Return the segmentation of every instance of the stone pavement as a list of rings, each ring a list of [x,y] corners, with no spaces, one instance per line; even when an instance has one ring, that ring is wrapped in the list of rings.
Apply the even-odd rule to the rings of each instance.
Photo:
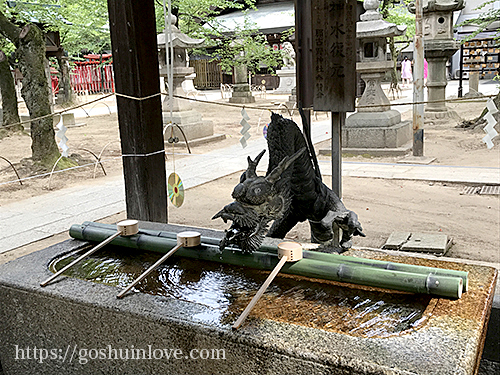
[[[82,222],[86,220],[95,221],[125,210],[123,178],[118,177],[113,179],[100,180],[93,183],[63,189],[21,201],[0,206],[0,233],[4,233],[0,241],[0,254],[30,243],[68,230],[72,224]],[[342,168],[343,176],[452,182],[468,184],[487,184],[500,185],[500,168],[495,168],[383,163],[371,162],[356,162],[344,161]],[[181,175],[186,189],[200,185],[245,169],[247,165],[246,156],[254,157],[267,146],[264,138],[249,140],[248,145],[244,150],[239,144],[200,155],[192,155],[176,160],[175,171]],[[314,144],[329,139],[330,120],[314,123],[312,135]],[[331,175],[331,162],[320,161],[320,167],[323,175]],[[267,159],[265,156],[258,168],[261,173],[267,169]],[[167,163],[167,173],[173,172],[171,156]]]

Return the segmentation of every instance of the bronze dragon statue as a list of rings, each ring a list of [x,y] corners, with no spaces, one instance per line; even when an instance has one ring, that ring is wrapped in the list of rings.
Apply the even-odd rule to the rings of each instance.
[[[311,142],[305,138],[296,123],[273,112],[267,134],[267,139],[270,156],[268,169],[265,177],[257,175],[256,170],[258,164],[265,152],[265,149],[253,160],[248,156],[248,168],[242,175],[239,183],[234,189],[232,195],[234,201],[223,208],[212,219],[220,218],[232,221],[231,227],[227,230],[220,244],[221,249],[233,245],[249,253],[258,249],[266,235],[275,238],[283,238],[299,222],[308,220],[310,224],[312,241],[324,244],[330,243],[333,238],[333,222],[342,229],[341,248],[333,251],[344,251],[351,246],[351,239],[353,235],[365,236],[355,212],[347,210],[337,195],[323,183]],[[274,222],[268,231],[270,221]]]

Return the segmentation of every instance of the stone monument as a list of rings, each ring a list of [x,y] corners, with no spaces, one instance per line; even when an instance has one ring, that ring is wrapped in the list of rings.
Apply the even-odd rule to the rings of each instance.
[[[365,153],[367,149],[394,149],[404,154],[409,148],[409,144],[412,134],[411,124],[407,121],[401,123],[401,114],[395,110],[391,110],[390,103],[381,86],[381,82],[386,72],[393,68],[393,61],[387,59],[387,37],[401,35],[405,32],[406,27],[384,21],[377,10],[380,0],[365,0],[364,5],[366,12],[362,14],[356,26],[356,33],[360,46],[360,62],[357,62],[356,67],[366,85],[364,92],[359,101],[359,108],[357,112],[346,119],[346,123],[342,130],[342,146],[349,151],[355,152],[358,150]]]
[[[428,76],[426,85],[428,89],[428,101],[433,103],[426,104],[425,109],[425,121],[445,120],[449,118],[459,118],[455,111],[450,110],[445,103],[445,91],[447,83],[447,71],[446,64],[449,59],[459,48],[461,42],[453,40],[453,12],[465,8],[464,0],[423,0],[423,19],[424,51],[425,57],[428,62]],[[415,13],[415,3],[410,3],[409,8],[410,12]]]
[[[194,74],[194,68],[187,66],[187,49],[201,47],[204,43],[204,39],[194,39],[182,33],[175,25],[176,17],[172,15],[172,41],[168,40],[168,34],[162,33],[157,36],[157,40],[159,51],[160,75],[167,82],[168,67],[169,65],[166,59],[166,48],[170,48],[170,42],[173,46],[173,56],[169,56],[173,63],[173,88],[167,88],[173,90],[173,94],[177,96],[185,96],[182,84],[188,75]],[[201,114],[193,109],[191,102],[185,99],[181,99],[174,97],[171,104],[168,95],[163,102],[162,108],[163,114],[163,122],[165,126],[172,123],[178,125],[182,130],[188,141],[217,138],[214,134],[212,121],[204,121]],[[175,125],[173,128],[173,136],[183,141],[184,138]],[[165,137],[169,138],[171,134],[168,130]]]
[[[279,87],[273,93],[280,94],[292,94],[292,89],[296,86],[295,53],[293,46],[290,42],[284,42],[282,51],[283,53],[283,60],[284,66],[280,69],[275,72],[279,78]]]
[[[228,101],[231,103],[238,103],[242,104],[253,103],[255,102],[255,98],[253,96],[248,83],[248,73],[246,65],[234,66],[235,83],[233,86],[233,91],[231,96]]]

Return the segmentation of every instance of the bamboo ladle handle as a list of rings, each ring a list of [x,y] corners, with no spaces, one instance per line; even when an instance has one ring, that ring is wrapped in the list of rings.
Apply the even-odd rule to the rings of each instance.
[[[67,270],[75,265],[85,258],[89,256],[111,242],[112,240],[121,235],[124,236],[131,236],[138,233],[138,220],[125,220],[118,223],[117,226],[117,232],[100,243],[82,255],[72,262],[61,269],[53,275],[41,283],[40,284],[41,287],[45,287],[49,283],[55,279]]]
[[[182,232],[177,235],[177,245],[153,264],[128,286],[120,292],[116,297],[120,299],[124,297],[126,293],[130,291],[130,290],[147,276],[166,260],[176,252],[179,248],[184,247],[191,247],[199,245],[201,242],[201,234],[197,232],[185,231],[187,232]]]
[[[286,262],[294,262],[302,259],[302,248],[300,244],[293,242],[283,242],[278,245],[278,256],[281,257],[278,263],[267,278],[245,309],[234,324],[233,323],[232,329],[234,330],[238,329],[248,316],[250,312],[269,286],[281,269]]]

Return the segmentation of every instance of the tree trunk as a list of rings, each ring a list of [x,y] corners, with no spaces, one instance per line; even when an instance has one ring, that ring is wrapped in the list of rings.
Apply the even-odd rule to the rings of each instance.
[[[2,95],[3,121],[2,126],[14,124],[20,122],[17,103],[17,98],[14,81],[9,64],[8,59],[3,51],[0,51],[0,91]],[[23,130],[22,124],[16,126],[10,127],[6,130],[15,130],[13,131]]]
[[[21,72],[23,76],[23,86],[21,92],[32,119],[52,114],[49,99],[49,89],[44,67],[45,55],[45,45],[43,36],[41,30],[34,25],[28,25],[23,27],[19,35],[19,42],[17,46],[16,55],[18,59]],[[32,154],[32,159],[47,167],[52,166],[56,161],[60,155],[55,139],[55,135],[52,116],[37,120],[31,122]]]
[[[61,73],[61,80],[59,84],[59,92],[57,100],[57,103],[63,105],[63,106],[67,104],[72,104],[74,100],[73,92],[71,87],[71,83],[70,79],[69,70],[68,58],[62,56],[57,58],[59,66],[59,70]]]
[[[34,25],[26,25],[21,29],[7,19],[4,14],[0,10],[0,33],[13,43],[17,47],[16,56],[19,62],[19,67],[23,76],[23,87],[21,92],[29,112],[31,119],[37,118],[51,114],[51,109],[49,101],[49,88],[44,68],[45,52],[45,41],[42,33],[40,29]],[[31,122],[32,154],[33,161],[38,162],[48,168],[52,167],[60,155],[55,139],[52,116]]]
[[[395,47],[394,37],[390,37],[389,40],[389,45],[391,56],[391,58],[393,62],[393,66],[391,70],[391,82],[390,86],[391,90],[399,90],[398,86],[399,84],[397,74],[397,61],[398,53]]]

